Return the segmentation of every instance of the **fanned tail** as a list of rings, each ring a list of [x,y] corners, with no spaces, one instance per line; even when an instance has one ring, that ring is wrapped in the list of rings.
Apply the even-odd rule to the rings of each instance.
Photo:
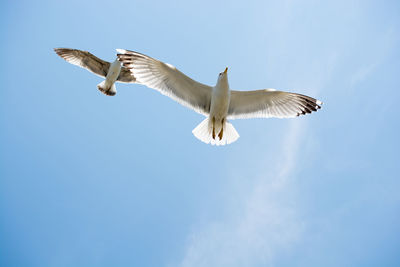
[[[109,96],[113,96],[115,95],[117,91],[116,92],[116,87],[114,83],[110,86],[107,85],[105,80],[97,85],[98,89],[104,94]]]
[[[239,137],[239,135],[231,123],[225,121],[225,125],[223,127],[223,135],[221,141],[218,136],[215,136],[215,140],[212,136],[212,129],[209,124],[209,120],[210,119],[206,118],[192,131],[193,135],[200,140],[205,143],[218,146],[220,145],[224,145],[232,143],[236,141]]]

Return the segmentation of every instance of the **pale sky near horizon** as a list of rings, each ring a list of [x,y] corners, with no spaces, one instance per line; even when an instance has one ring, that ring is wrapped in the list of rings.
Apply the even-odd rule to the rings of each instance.
[[[3,1],[1,4],[0,126],[0,266],[46,267],[51,266],[163,266],[170,267],[237,266],[400,266],[399,123],[397,105],[400,94],[400,5],[398,1],[33,1]],[[117,84],[117,96],[107,97],[95,88],[102,79],[59,58],[53,50],[56,46],[87,50],[108,61],[114,60],[116,48],[131,49],[175,65],[180,71],[203,83],[214,85],[220,72],[229,66],[229,81],[231,89],[246,90],[269,88],[300,93],[320,99],[325,103],[319,112],[294,119],[260,119],[231,121],[240,135],[237,142],[224,147],[214,147],[200,142],[190,133],[204,118],[153,90],[139,85]]]

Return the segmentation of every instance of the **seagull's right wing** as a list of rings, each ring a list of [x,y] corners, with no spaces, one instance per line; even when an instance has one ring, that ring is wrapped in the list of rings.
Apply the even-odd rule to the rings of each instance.
[[[117,55],[119,60],[123,62],[123,66],[130,69],[137,82],[150,88],[154,89],[178,102],[183,105],[190,108],[203,115],[208,116],[210,108],[212,89],[211,87],[195,81],[181,72],[173,66],[137,52],[121,49],[117,49],[118,54]]]
[[[110,63],[99,58],[95,56],[89,52],[76,49],[62,48],[55,48],[54,51],[61,57],[68,62],[74,65],[84,68],[97,75],[104,78],[107,74],[110,67]],[[122,67],[117,81],[128,83],[134,83],[136,80],[129,70]]]
[[[273,89],[263,89],[265,90],[243,91],[231,91],[230,105],[228,111],[228,119],[260,118],[268,118],[272,117],[279,118],[291,118],[316,111],[321,108],[322,102],[311,97],[299,94],[280,91]]]

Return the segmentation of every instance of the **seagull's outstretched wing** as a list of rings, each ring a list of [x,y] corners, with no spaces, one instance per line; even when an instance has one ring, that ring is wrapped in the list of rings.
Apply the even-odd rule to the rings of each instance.
[[[117,49],[118,54],[117,55],[120,61],[123,62],[123,66],[130,69],[137,81],[139,83],[156,90],[185,106],[193,109],[197,112],[206,116],[209,114],[212,90],[210,86],[205,85],[195,81],[178,70],[173,66],[137,52],[121,49]]]
[[[263,89],[265,90],[245,91],[231,91],[230,105],[228,112],[228,118],[231,119],[258,118],[267,118],[271,117],[282,118],[290,118],[306,114],[321,108],[322,102],[316,99],[301,94],[278,91],[271,89]]]
[[[68,62],[72,64],[86,69],[99,76],[104,77],[106,76],[110,67],[110,62],[105,61],[95,56],[89,52],[76,49],[62,48],[55,48],[54,50],[57,54]],[[132,83],[137,82],[135,78],[128,69],[122,67],[117,81],[122,82],[128,83]]]

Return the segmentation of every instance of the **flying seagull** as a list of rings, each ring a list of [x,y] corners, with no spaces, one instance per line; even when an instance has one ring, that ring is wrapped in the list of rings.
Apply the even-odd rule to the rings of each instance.
[[[127,68],[121,67],[121,63],[117,59],[112,63],[103,60],[95,56],[89,52],[76,49],[62,48],[55,48],[54,51],[61,57],[70,63],[86,69],[97,75],[101,77],[106,77],[105,81],[102,82],[97,85],[98,89],[103,93],[109,96],[114,96],[117,91],[114,83],[117,81],[127,83],[135,83],[136,81],[135,77],[131,73]]]
[[[250,91],[240,91],[230,90],[228,80],[228,68],[223,72],[219,73],[216,85],[212,87],[195,81],[181,72],[172,65],[155,59],[140,53],[123,49],[117,49],[117,58],[123,63],[123,67],[129,69],[136,82],[158,91],[185,106],[207,117],[191,132],[201,141],[215,145],[223,145],[232,143],[238,139],[239,135],[228,119],[261,118],[268,118],[272,117],[281,118],[290,118],[295,117],[316,111],[321,108],[322,102],[311,97],[300,94],[280,91],[273,89],[266,89]]]

